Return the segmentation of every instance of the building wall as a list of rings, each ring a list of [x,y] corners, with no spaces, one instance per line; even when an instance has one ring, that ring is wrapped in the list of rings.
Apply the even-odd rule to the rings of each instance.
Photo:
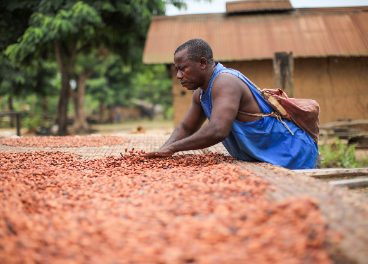
[[[294,96],[297,98],[311,98],[317,101],[320,106],[320,124],[336,121],[340,119],[368,119],[368,57],[332,58],[316,58],[294,59]]]
[[[340,119],[368,119],[368,57],[332,58],[306,58],[294,59],[294,73],[293,77],[294,85],[294,96],[297,98],[308,98],[316,100],[320,106],[320,124],[336,121]],[[223,64],[227,67],[239,70],[241,72],[260,88],[274,88],[274,78],[272,60],[262,60],[260,61],[228,62]],[[191,103],[193,92],[189,91],[182,87],[174,74],[173,79],[174,109],[174,117],[175,125],[178,125],[184,117]]]
[[[239,71],[249,79],[256,85],[261,89],[266,88],[274,88],[274,81],[273,64],[272,60],[260,60],[258,61],[251,61],[233,62],[229,62],[223,63],[224,66],[230,68],[235,69]]]

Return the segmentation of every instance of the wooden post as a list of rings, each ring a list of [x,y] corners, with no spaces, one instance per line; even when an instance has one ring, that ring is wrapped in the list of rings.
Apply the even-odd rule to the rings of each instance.
[[[16,115],[17,125],[17,136],[19,136],[20,138],[21,133],[20,135],[21,123],[21,113],[17,113]]]
[[[286,92],[287,93],[289,97],[293,97],[293,59],[292,52],[288,53],[284,52],[276,52],[278,53],[274,53],[273,65],[275,78],[275,88],[279,88]]]
[[[8,116],[12,117],[16,116],[17,124],[17,136],[20,136],[21,122],[21,113],[14,111],[3,111],[5,112],[0,112],[0,116]]]

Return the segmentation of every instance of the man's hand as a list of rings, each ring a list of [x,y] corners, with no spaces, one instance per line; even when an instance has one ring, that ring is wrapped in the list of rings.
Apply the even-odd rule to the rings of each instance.
[[[169,147],[165,147],[160,149],[159,150],[143,154],[140,155],[143,157],[151,158],[160,157],[167,157],[172,156],[175,152]]]

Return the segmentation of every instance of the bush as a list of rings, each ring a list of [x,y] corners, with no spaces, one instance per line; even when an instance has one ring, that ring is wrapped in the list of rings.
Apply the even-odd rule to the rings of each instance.
[[[43,124],[43,122],[41,116],[37,115],[34,115],[32,116],[29,115],[22,118],[22,127],[25,127],[29,129],[36,129],[40,128]]]
[[[349,146],[341,141],[339,138],[336,138],[333,144],[326,144],[319,147],[321,154],[324,159],[322,162],[322,168],[355,168],[362,167],[368,163],[367,159],[360,161],[356,160],[355,151],[355,145],[351,145]]]

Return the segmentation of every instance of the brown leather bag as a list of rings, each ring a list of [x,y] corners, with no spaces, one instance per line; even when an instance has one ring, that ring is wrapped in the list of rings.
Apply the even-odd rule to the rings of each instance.
[[[279,114],[285,119],[292,122],[307,133],[316,143],[318,143],[319,133],[319,113],[320,109],[319,104],[315,101],[311,99],[305,99],[289,98],[283,90],[279,89],[266,89],[259,91],[262,95]]]
[[[244,114],[254,116],[269,116],[277,118],[279,122],[283,124],[289,131],[293,135],[294,135],[286,123],[282,121],[282,118],[287,120],[293,123],[303,130],[318,144],[319,134],[319,113],[320,109],[319,104],[315,101],[311,99],[305,99],[289,98],[287,94],[283,90],[279,89],[261,89],[248,79],[267,101],[268,101],[275,111],[270,114],[254,114],[246,113],[239,111],[237,112]]]

